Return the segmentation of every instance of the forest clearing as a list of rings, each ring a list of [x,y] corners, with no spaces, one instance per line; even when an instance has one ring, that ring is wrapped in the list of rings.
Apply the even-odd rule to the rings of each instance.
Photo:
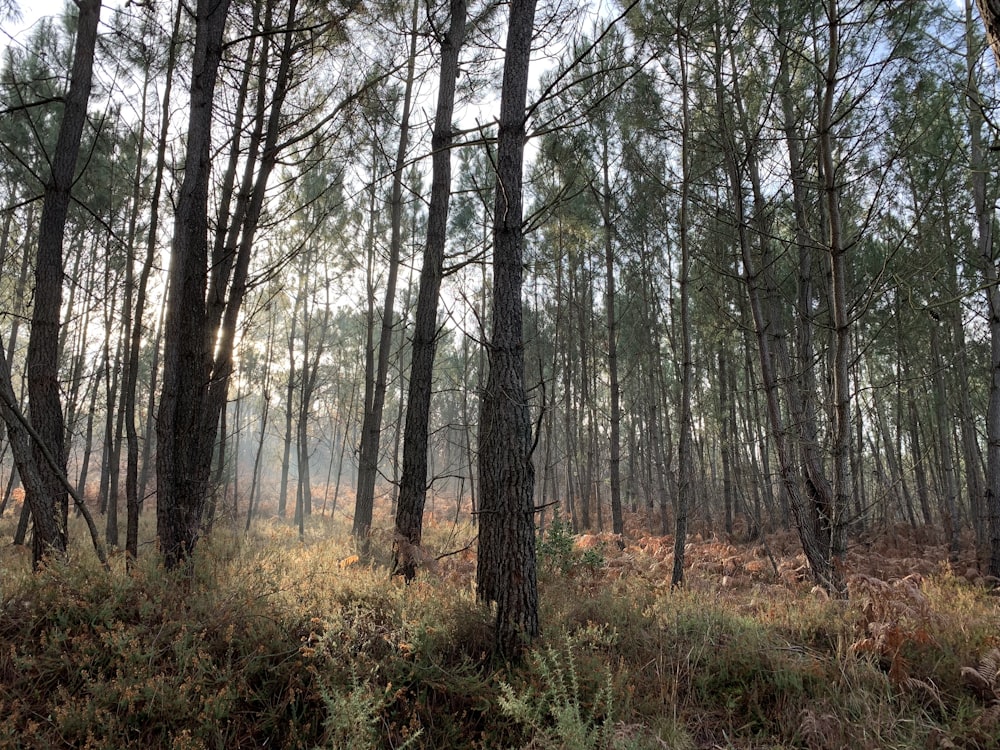
[[[359,565],[347,525],[313,516],[304,543],[284,521],[261,521],[246,539],[221,525],[198,551],[194,573],[168,572],[150,553],[127,575],[119,556],[109,576],[83,547],[71,564],[55,563],[32,576],[28,550],[5,544],[0,551],[0,747],[27,748],[426,748],[626,749],[795,748],[814,750],[909,748],[994,748],[1000,746],[1000,615],[997,599],[967,569],[970,559],[952,565],[934,530],[874,530],[847,555],[849,600],[833,600],[808,579],[794,533],[781,531],[750,542],[692,533],[684,589],[670,590],[672,538],[642,535],[624,547],[595,536],[573,537],[564,524],[551,525],[538,547],[541,636],[518,667],[494,658],[490,612],[476,602],[474,547],[432,562],[407,586],[383,564]],[[476,529],[465,522],[428,524],[427,558],[460,550],[474,539]],[[377,534],[374,545],[388,562],[388,539]],[[9,539],[11,515],[0,521],[0,535]]]

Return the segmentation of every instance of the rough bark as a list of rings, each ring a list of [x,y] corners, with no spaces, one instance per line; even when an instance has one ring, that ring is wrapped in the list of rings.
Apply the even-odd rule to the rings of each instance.
[[[1000,578],[1000,281],[993,243],[994,222],[992,200],[987,194],[987,181],[984,167],[985,153],[981,131],[983,116],[981,109],[982,101],[974,75],[974,50],[970,27],[967,31],[967,47],[969,79],[971,158],[971,184],[977,221],[977,256],[988,285],[986,291],[988,304],[991,351],[989,400],[986,419],[987,441],[987,471],[984,507],[988,523],[989,551],[988,574]],[[999,66],[1000,64],[1000,2],[996,0],[976,0],[991,44]],[[966,9],[967,26],[970,26],[971,9],[967,2]]]
[[[681,179],[678,224],[680,251],[679,299],[680,343],[680,405],[678,451],[678,483],[677,510],[675,522],[674,557],[671,580],[671,587],[683,585],[685,551],[688,515],[694,488],[692,440],[692,392],[693,370],[690,316],[690,250],[688,218],[690,183],[690,104],[687,67],[688,50],[680,33],[677,34],[677,49],[681,75],[681,117],[682,121],[681,144]]]
[[[787,380],[787,404],[793,425],[803,474],[811,503],[809,523],[813,524],[822,538],[827,536],[829,509],[832,503],[833,489],[825,473],[818,435],[816,403],[816,370],[813,340],[815,324],[814,299],[814,280],[817,249],[810,235],[807,205],[809,178],[803,165],[802,138],[796,124],[794,95],[791,88],[791,57],[787,40],[783,40],[778,76],[782,115],[782,128],[789,159],[793,211],[795,220],[795,243],[798,255],[795,316],[796,326],[794,365],[788,353],[781,330],[773,338],[780,369]],[[760,179],[754,180],[756,197],[761,193]],[[765,230],[760,233],[765,237],[770,233]]]
[[[759,366],[764,388],[767,416],[778,460],[782,486],[788,498],[803,548],[814,578],[818,583],[831,592],[838,592],[842,589],[829,555],[829,548],[813,520],[813,506],[806,501],[799,483],[794,458],[792,438],[781,409],[781,394],[772,324],[764,308],[762,288],[763,284],[763,271],[758,271],[747,229],[749,222],[745,214],[744,179],[734,143],[730,134],[724,140],[723,153],[731,192],[743,269],[743,276],[753,322]],[[727,109],[724,105],[721,77],[721,66],[717,66],[717,81],[716,92],[718,109],[723,121],[722,133],[733,133],[726,123]]]
[[[608,337],[608,366],[610,397],[610,432],[609,436],[610,466],[610,493],[613,534],[620,535],[624,534],[624,523],[622,509],[620,468],[621,460],[621,389],[620,385],[617,348],[618,330],[616,302],[616,277],[614,243],[614,228],[612,222],[612,199],[610,175],[608,137],[606,131],[602,137],[601,168],[602,188],[600,199],[603,228],[606,294],[605,312]]]
[[[409,581],[414,577],[417,559],[413,552],[421,543],[423,513],[427,483],[427,450],[433,369],[437,336],[437,313],[440,287],[443,271],[451,187],[451,145],[456,83],[459,73],[459,56],[465,35],[467,8],[466,0],[450,0],[450,26],[441,39],[441,63],[436,114],[432,139],[432,180],[425,249],[419,284],[403,444],[403,466],[395,522],[396,535],[394,567]]]
[[[51,172],[45,186],[35,269],[34,303],[27,357],[27,374],[31,425],[42,443],[32,442],[33,470],[27,473],[19,465],[34,523],[33,562],[36,566],[47,552],[64,553],[67,545],[68,494],[64,485],[66,461],[59,379],[59,349],[63,275],[63,243],[72,187],[90,95],[101,2],[97,0],[80,0],[73,63],[55,150],[51,160]],[[51,467],[45,459],[46,450],[54,457],[56,465]]]
[[[378,471],[381,431],[393,329],[394,309],[402,235],[402,192],[409,138],[410,116],[415,70],[419,2],[414,2],[411,24],[411,38],[401,118],[400,133],[394,165],[390,211],[391,233],[385,297],[378,346],[374,381],[371,385],[371,399],[367,398],[362,428],[354,520],[352,530],[362,552],[367,553],[373,515],[375,487]]]
[[[205,348],[205,301],[208,259],[208,191],[211,162],[211,127],[218,66],[223,52],[222,39],[230,0],[198,0],[184,176],[178,195],[166,307],[161,395],[157,423],[157,534],[161,552],[168,567],[180,565],[193,550],[197,540],[208,486],[210,464],[202,457],[206,450],[210,458],[215,436],[214,424],[209,435],[203,434],[203,415],[212,351]]]
[[[1000,0],[975,0],[985,27],[987,39],[994,53],[998,65],[1000,65]],[[967,2],[967,14],[971,10]]]
[[[159,224],[159,205],[165,168],[169,129],[169,111],[176,57],[177,39],[181,20],[182,4],[179,3],[174,18],[172,40],[168,52],[159,135],[157,145],[153,190],[150,199],[149,227],[146,235],[145,254],[135,296],[134,317],[130,332],[131,340],[123,387],[123,407],[126,438],[126,553],[131,561],[138,556],[138,525],[143,498],[139,496],[145,489],[139,475],[139,441],[136,423],[136,395],[142,339],[144,331],[143,318],[147,300],[148,281],[153,268],[157,246],[157,231]],[[154,337],[152,345],[157,352],[159,348],[158,337]],[[156,365],[154,356],[153,372],[155,377]]]
[[[168,492],[167,509],[161,514],[158,501],[158,529],[162,528],[161,545],[168,565],[175,564],[194,548],[208,491],[212,456],[220,417],[227,402],[238,322],[246,291],[253,246],[270,178],[278,159],[283,106],[290,87],[297,0],[288,5],[275,81],[267,107],[259,106],[255,114],[253,148],[247,163],[257,165],[255,176],[247,169],[225,244],[217,241],[208,267],[207,208],[208,161],[212,102],[228,0],[223,1],[205,8],[199,3],[189,136],[189,152],[178,207],[180,231],[175,236],[164,357],[163,393],[158,426],[160,456],[158,493]],[[258,95],[264,98],[269,54],[265,44],[260,57]],[[164,449],[164,436],[178,442]],[[197,162],[189,184],[193,158]],[[180,221],[181,216],[191,216],[190,222]]]
[[[290,87],[294,32],[298,5],[297,0],[290,1],[283,27],[284,35],[274,87],[267,112],[258,109],[257,122],[263,133],[262,143],[255,144],[255,153],[259,153],[260,163],[255,177],[251,180],[248,174],[245,183],[252,183],[247,201],[241,203],[232,221],[239,225],[238,243],[235,249],[227,244],[223,252],[225,258],[232,256],[232,265],[218,257],[213,257],[213,269],[207,304],[205,343],[206,351],[215,351],[202,421],[202,432],[206,437],[212,434],[226,405],[233,368],[237,325],[247,289],[250,262],[271,174],[277,164],[279,153],[278,139],[282,128],[283,106]],[[201,458],[207,468],[211,460],[211,449],[203,451]],[[262,69],[260,89],[263,89],[266,75]],[[224,305],[219,305],[219,294],[225,297]],[[221,267],[227,271],[220,276],[216,274]]]
[[[539,632],[536,572],[534,506],[533,498],[534,472],[531,460],[531,427],[525,384],[521,294],[523,250],[522,207],[522,172],[526,124],[525,109],[532,36],[536,0],[512,0],[508,27],[497,146],[491,341],[488,346],[489,373],[481,404],[480,433],[480,543],[477,573],[478,598],[496,604],[495,642],[498,654],[515,659]]]
[[[843,235],[837,167],[834,162],[834,105],[839,72],[840,38],[840,18],[837,0],[829,0],[827,7],[829,47],[818,127],[818,148],[821,165],[822,187],[827,225],[827,249],[829,261],[829,294],[834,334],[832,384],[833,415],[832,448],[834,470],[833,502],[829,515],[829,555],[835,567],[846,552],[847,516],[854,493],[850,461],[852,432],[850,411],[851,403],[850,381],[851,331],[847,295],[847,252]]]
[[[39,434],[19,408],[12,386],[9,364],[0,341],[0,417],[6,424],[15,463],[19,474],[26,489],[39,486],[42,482],[34,454],[39,452],[48,469],[57,479],[68,496],[72,497],[89,530],[96,554],[104,567],[108,569],[107,556],[92,516],[83,499],[72,486],[60,467],[58,458],[49,450]],[[34,514],[34,509],[27,500],[23,507],[14,543],[22,545],[26,529],[28,516]],[[39,533],[36,522],[35,535]],[[44,522],[49,520],[42,516]]]

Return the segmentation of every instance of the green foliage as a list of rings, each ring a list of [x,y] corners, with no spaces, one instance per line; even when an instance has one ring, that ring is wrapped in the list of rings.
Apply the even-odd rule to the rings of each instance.
[[[670,604],[659,616],[669,640],[682,645],[686,657],[678,672],[677,697],[689,705],[711,704],[725,716],[738,717],[743,731],[779,736],[795,725],[801,707],[816,701],[834,676],[830,664],[816,659],[808,652],[788,648],[777,633],[760,620],[738,614],[723,607],[707,607],[702,597],[678,594],[671,598]]]
[[[563,632],[560,646],[546,645],[533,653],[525,670],[517,675],[518,683],[501,681],[498,704],[503,714],[516,722],[523,730],[526,740],[523,747],[533,750],[641,750],[656,748],[686,749],[694,745],[686,731],[666,716],[649,717],[653,721],[627,722],[636,715],[629,695],[633,689],[622,684],[624,664],[609,657],[620,652],[624,644],[614,628],[592,623],[571,632]]]
[[[571,526],[558,513],[555,514],[542,539],[538,542],[537,551],[540,567],[545,571],[553,572],[563,576],[571,576],[581,570],[593,574],[603,568],[606,563],[602,547],[594,547],[584,550],[577,550]]]
[[[568,638],[562,650],[550,646],[532,655],[532,676],[539,682],[538,686],[527,686],[519,690],[506,683],[501,683],[500,707],[507,716],[528,728],[532,739],[529,747],[541,750],[548,748],[573,748],[581,750],[596,750],[613,747],[614,712],[611,673],[605,668],[599,671],[591,696],[586,694],[571,642]]]
[[[321,686],[320,692],[326,711],[326,717],[324,722],[325,738],[324,746],[333,750],[350,747],[354,750],[378,750],[384,731],[381,721],[387,707],[392,701],[391,688],[381,687],[376,681],[361,679],[356,674],[350,686]],[[401,749],[414,747],[422,732],[418,729],[400,744],[393,746]]]
[[[574,541],[570,525],[563,520],[557,513],[553,518],[547,530],[537,546],[538,559],[542,566],[554,569],[564,575],[569,573],[575,561]]]

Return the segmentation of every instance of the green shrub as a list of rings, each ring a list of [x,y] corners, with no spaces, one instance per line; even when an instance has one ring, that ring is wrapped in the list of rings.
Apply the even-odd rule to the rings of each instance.
[[[572,641],[568,638],[562,649],[548,647],[531,655],[532,676],[538,684],[516,689],[506,682],[501,683],[499,704],[504,714],[525,727],[532,739],[528,747],[539,750],[570,748],[581,750],[601,750],[611,747],[614,725],[611,676],[606,667],[597,674],[591,690],[585,692],[574,654]]]
[[[579,571],[585,571],[594,574],[606,565],[606,561],[601,546],[581,551],[576,548],[571,526],[557,513],[553,518],[546,531],[537,544],[537,555],[542,571],[556,573],[561,576],[570,576]]]
[[[382,747],[387,728],[383,725],[386,708],[393,700],[391,686],[382,687],[374,680],[362,679],[355,675],[351,683],[345,686],[325,685],[319,688],[325,710],[323,747],[332,750],[377,750]],[[394,743],[393,747],[402,750],[416,746],[422,732],[418,727],[399,744]]]

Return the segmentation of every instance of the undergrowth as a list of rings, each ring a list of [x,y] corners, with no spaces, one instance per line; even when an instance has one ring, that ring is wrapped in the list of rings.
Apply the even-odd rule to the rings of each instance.
[[[303,542],[282,523],[261,523],[250,539],[219,532],[200,548],[191,571],[167,572],[148,554],[129,573],[117,557],[109,575],[86,553],[31,574],[23,550],[0,549],[0,748],[163,748],[489,748],[635,750],[658,748],[1000,748],[1000,618],[995,597],[942,568],[930,575],[890,579],[852,574],[849,602],[832,601],[800,584],[760,580],[732,590],[692,562],[686,588],[671,591],[639,551],[609,545],[580,550],[568,528],[552,524],[540,546],[543,635],[520,665],[503,664],[492,656],[490,613],[475,601],[473,554],[451,554],[408,586],[379,565],[362,563],[344,532],[315,520]],[[430,528],[425,545],[439,552],[464,543],[475,531]]]

